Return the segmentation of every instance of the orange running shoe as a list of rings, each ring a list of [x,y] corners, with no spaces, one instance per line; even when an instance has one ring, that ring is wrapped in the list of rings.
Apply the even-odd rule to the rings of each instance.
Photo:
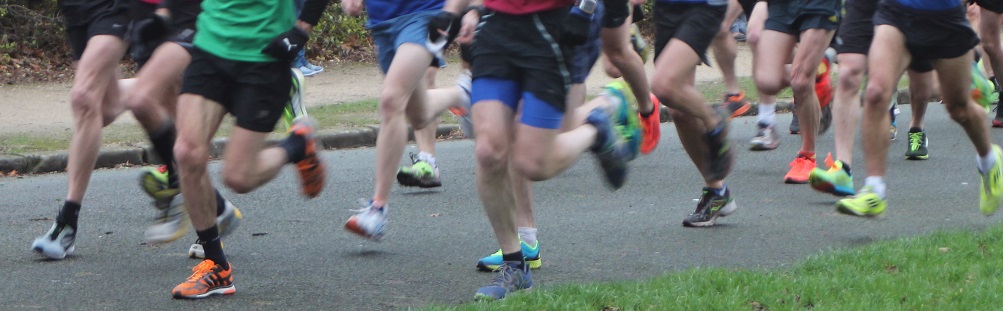
[[[187,280],[178,285],[172,290],[172,294],[175,299],[198,299],[207,297],[213,295],[229,295],[235,293],[235,288],[233,284],[232,271],[232,264],[226,269],[209,259],[205,259],[192,269],[193,273]]]
[[[816,78],[815,89],[818,100],[821,108],[824,108],[832,102],[834,95],[831,80],[831,64],[829,58],[824,58],[819,66]]]
[[[306,142],[305,156],[304,159],[296,163],[301,179],[304,194],[310,198],[315,198],[320,194],[325,185],[326,169],[322,161],[317,155],[316,141],[313,135],[315,129],[311,121],[305,118],[299,118],[293,122],[290,135],[298,135],[303,137]]]
[[[784,178],[786,183],[791,184],[807,184],[809,179],[810,172],[817,166],[814,155],[809,156],[805,154],[801,153],[789,164],[791,168]]]
[[[724,105],[725,105],[730,113],[730,119],[732,119],[743,115],[749,111],[752,106],[750,101],[746,100],[744,91],[740,91],[740,93],[735,95],[725,95]]]
[[[639,114],[639,117],[643,134],[642,137],[641,150],[640,148],[641,153],[646,155],[651,153],[657,146],[660,139],[660,109],[661,105],[657,97],[650,93],[650,99],[653,106],[653,112],[646,118]]]

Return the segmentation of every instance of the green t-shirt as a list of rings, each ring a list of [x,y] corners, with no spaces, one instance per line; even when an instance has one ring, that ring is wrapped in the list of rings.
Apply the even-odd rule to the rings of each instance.
[[[293,0],[203,0],[202,5],[202,12],[198,17],[196,26],[197,31],[193,44],[204,51],[225,59],[248,62],[269,62],[277,60],[261,52],[275,37],[291,29],[295,23],[294,4]]]

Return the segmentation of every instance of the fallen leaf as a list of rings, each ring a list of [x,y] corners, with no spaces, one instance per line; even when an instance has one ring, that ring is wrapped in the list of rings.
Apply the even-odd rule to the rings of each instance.
[[[942,247],[938,249],[940,250],[939,251],[943,253],[945,253],[949,251],[951,249],[947,247]]]

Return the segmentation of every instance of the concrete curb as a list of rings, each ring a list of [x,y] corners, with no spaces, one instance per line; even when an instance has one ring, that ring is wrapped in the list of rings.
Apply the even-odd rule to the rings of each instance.
[[[13,171],[23,174],[62,172],[66,170],[68,156],[67,152],[54,153],[19,155],[0,155],[0,173],[9,173]],[[362,128],[327,132],[321,131],[317,136],[320,147],[326,150],[375,146],[377,134],[380,128],[376,126]],[[151,148],[140,148],[103,148],[99,153],[95,168],[111,168],[123,165],[153,165],[162,164]],[[437,137],[453,137],[460,129],[459,125],[440,125],[437,129]],[[226,144],[226,139],[217,139],[212,142],[210,154],[214,158],[220,158]],[[409,140],[413,140],[413,130],[409,129],[408,135]],[[267,142],[273,145],[279,141],[272,139]]]

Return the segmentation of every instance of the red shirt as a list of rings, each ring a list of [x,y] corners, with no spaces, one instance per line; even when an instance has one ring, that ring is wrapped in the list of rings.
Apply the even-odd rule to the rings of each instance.
[[[570,7],[576,0],[484,0],[484,4],[486,8],[503,13],[517,15],[534,13],[561,8]]]

